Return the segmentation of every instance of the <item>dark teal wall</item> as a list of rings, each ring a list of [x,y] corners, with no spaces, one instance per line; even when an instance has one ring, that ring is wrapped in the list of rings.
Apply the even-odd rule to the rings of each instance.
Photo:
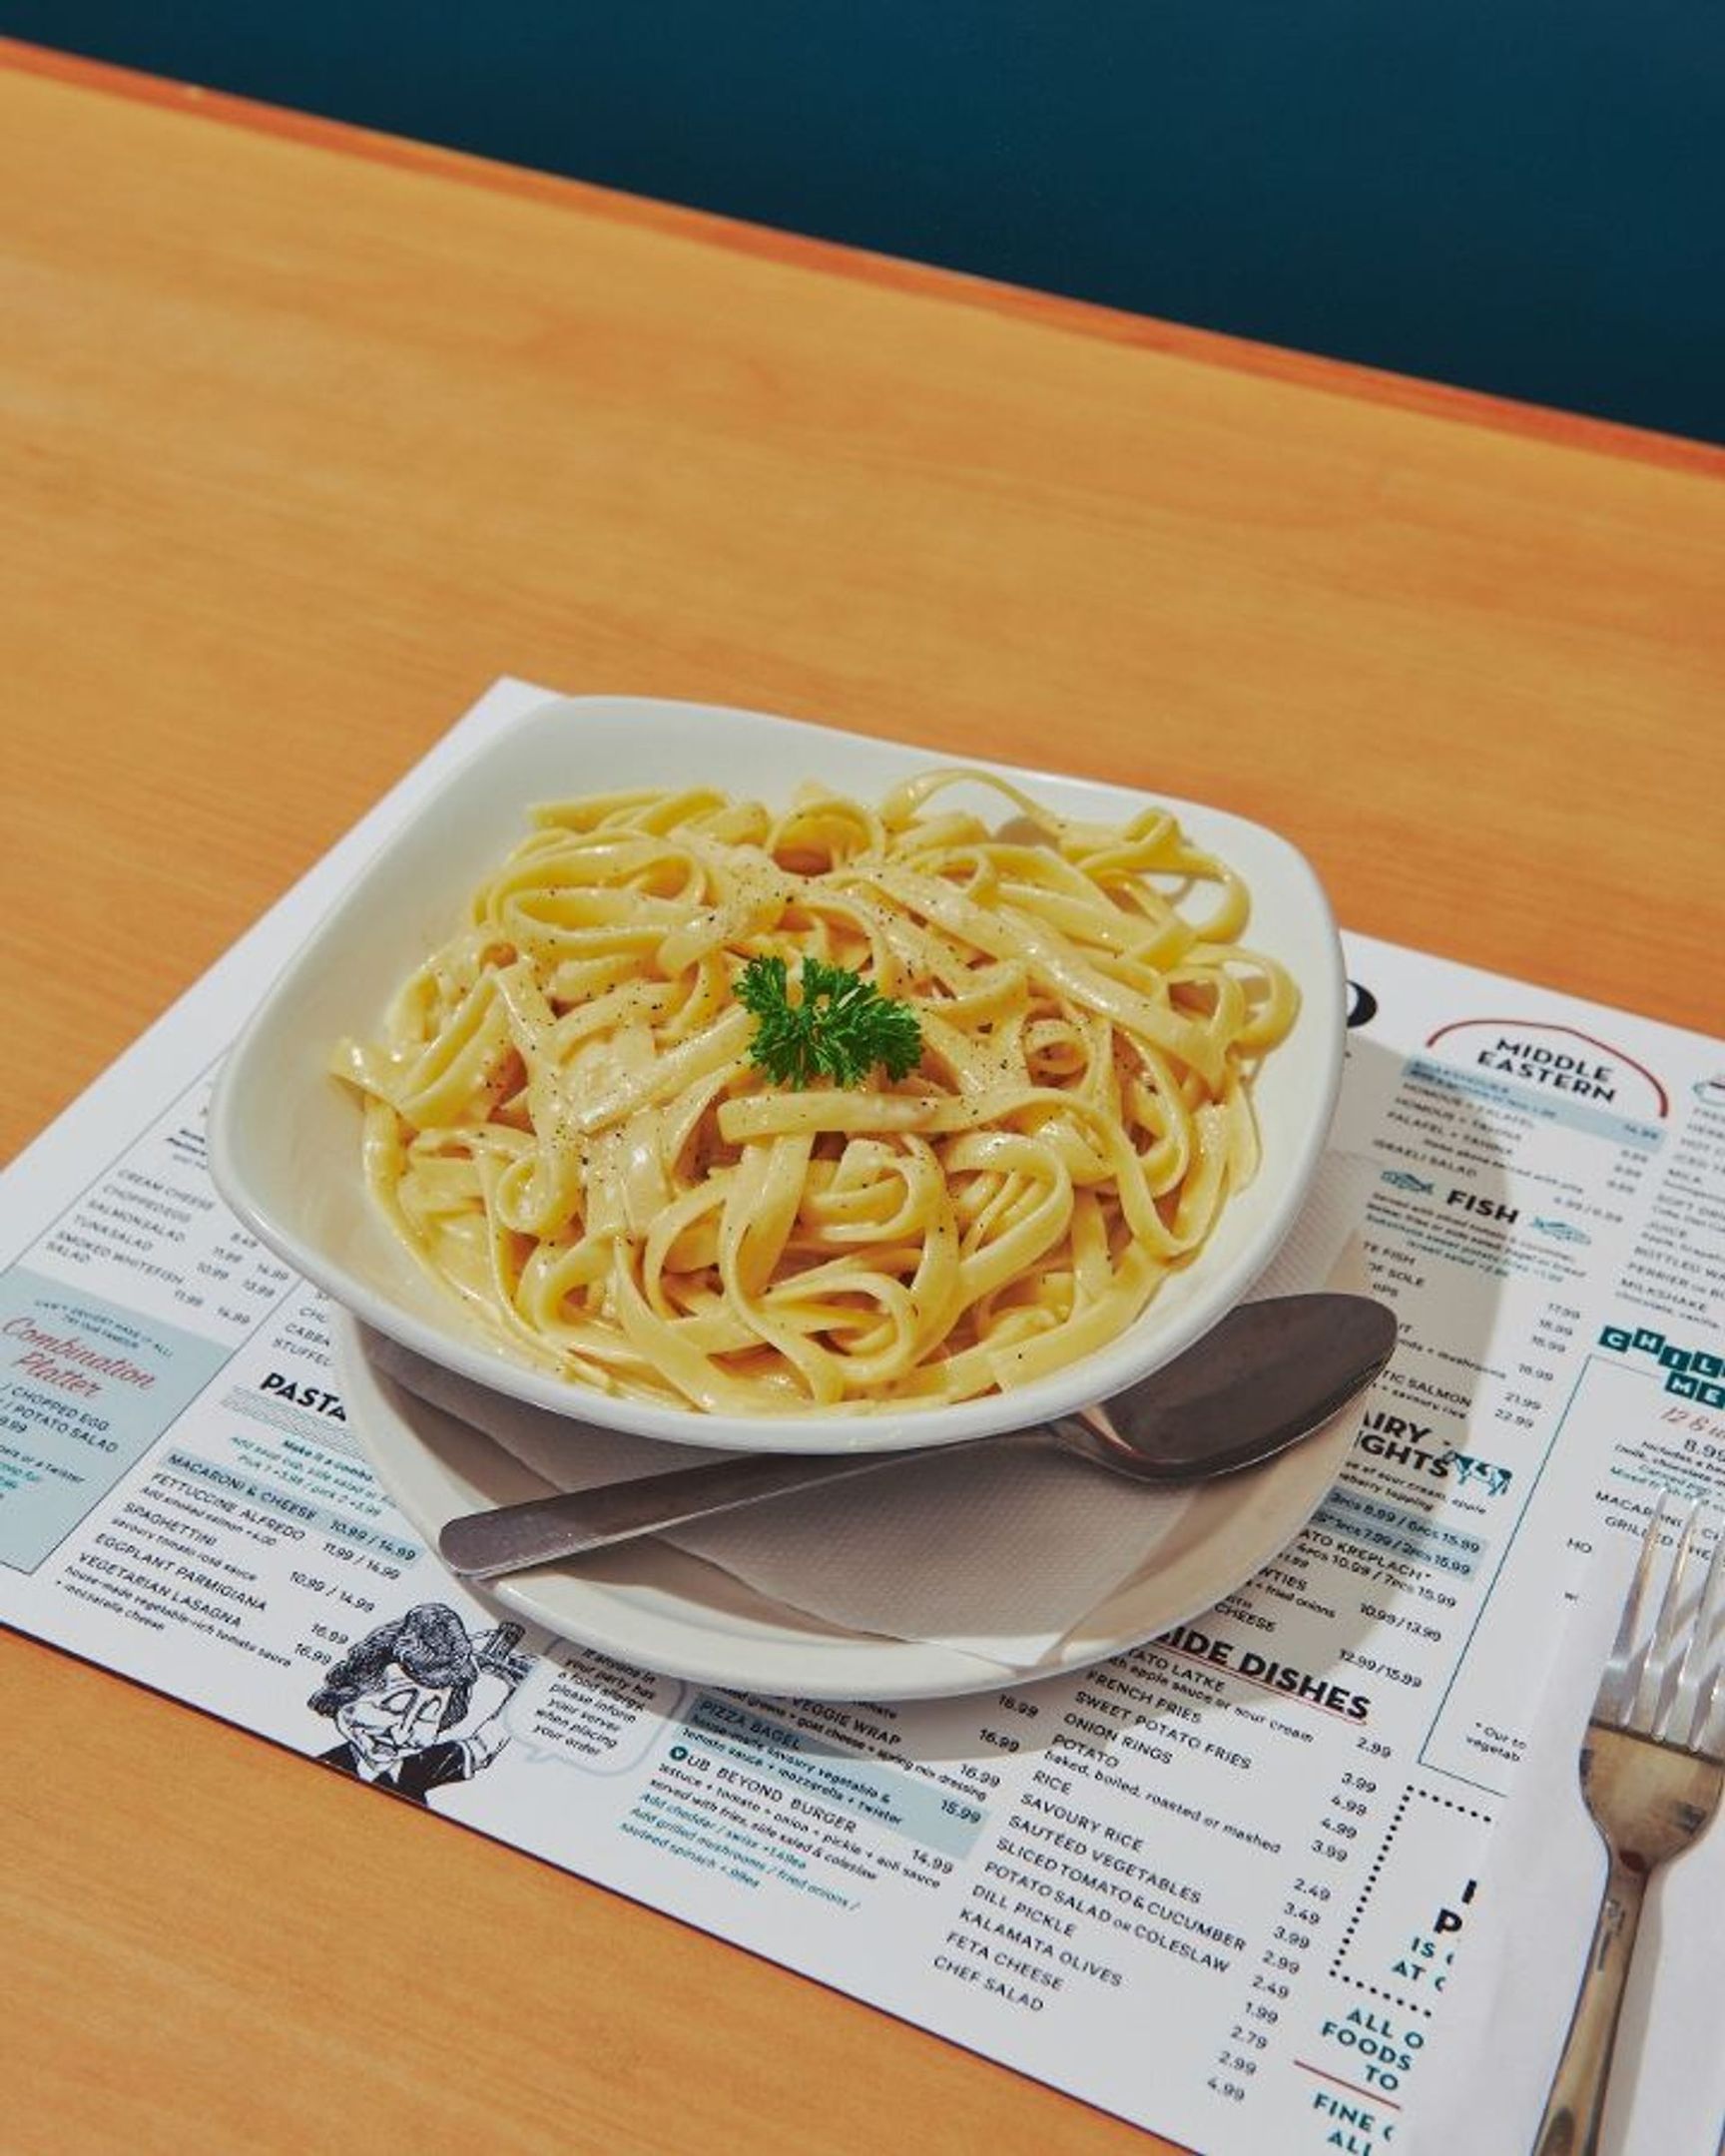
[[[1725,5],[1718,0],[868,0],[500,1],[443,9],[392,0],[217,0],[167,11],[108,0],[12,0],[4,24],[14,35],[396,132],[818,235],[1315,351],[1715,440],[1725,440]]]

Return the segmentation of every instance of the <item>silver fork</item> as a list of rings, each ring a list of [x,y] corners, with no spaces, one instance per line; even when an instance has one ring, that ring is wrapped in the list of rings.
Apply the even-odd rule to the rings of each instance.
[[[1699,1588],[1700,1553],[1695,1545],[1700,1506],[1687,1507],[1656,1616],[1648,1629],[1645,1614],[1668,1513],[1663,1494],[1643,1544],[1579,1757],[1584,1800],[1610,1855],[1604,1893],[1574,2012],[1534,2149],[1534,2156],[1591,2156],[1596,2149],[1624,1988],[1649,1876],[1695,1842],[1715,1812],[1725,1783],[1725,1732],[1719,1728],[1725,1640],[1715,1641],[1725,1590],[1725,1531],[1720,1534]]]

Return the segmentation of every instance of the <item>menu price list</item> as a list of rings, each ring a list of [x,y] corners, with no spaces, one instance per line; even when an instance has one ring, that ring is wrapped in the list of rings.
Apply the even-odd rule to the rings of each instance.
[[[0,1616],[347,1773],[828,1981],[1213,2156],[1392,2148],[1441,2041],[1438,2002],[1467,1977],[1466,1936],[1493,1820],[1511,1783],[1574,1572],[1603,1536],[1639,1533],[1659,1485],[1725,1495],[1725,1050],[1715,1043],[1353,937],[1358,1014],[1333,1144],[1375,1167],[1364,1234],[1373,1284],[1402,1325],[1397,1357],[1359,1409],[1347,1468],[1299,1537],[1202,1617],[1088,1669],[951,1702],[834,1705],[719,1691],[505,1623],[447,1578],[375,1482],[332,1375],[323,1306],[229,1218],[209,1183],[202,1128],[210,1071],[249,1003],[258,963],[226,964],[10,1173],[0,1269]],[[424,1699],[355,1692],[351,1672],[380,1633],[404,1656],[421,1633],[471,1666],[458,1717],[403,1737]],[[322,887],[315,878],[261,931],[278,954],[302,935]]]
[[[1256,1699],[1260,1680],[1210,1682],[1216,1644],[1188,1629],[1090,1673],[960,1706],[844,1710],[703,1693],[691,1704],[626,1826],[669,1855],[750,1890],[806,1895],[899,1945],[889,2003],[1068,2087],[1081,2053],[1085,2094],[1202,2148],[1294,2146],[1388,2146],[1471,1897],[1475,1847],[1490,1815],[1426,1796],[1416,1809],[1392,1746],[1314,1686]],[[875,1951],[839,1925],[802,1964],[853,1987]],[[1325,1717],[1353,1723],[1339,1751]]]

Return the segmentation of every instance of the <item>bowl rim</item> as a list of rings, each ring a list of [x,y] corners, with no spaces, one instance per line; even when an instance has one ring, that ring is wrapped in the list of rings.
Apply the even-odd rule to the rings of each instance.
[[[1182,1352],[1247,1295],[1298,1219],[1326,1147],[1342,1080],[1346,1005],[1346,963],[1330,902],[1309,860],[1284,834],[1225,808],[1120,785],[735,707],[635,696],[550,697],[506,721],[406,808],[305,934],[238,1032],[217,1076],[208,1116],[209,1163],[218,1192],[250,1233],[317,1290],[402,1347],[500,1392],[557,1414],[576,1429],[584,1422],[683,1445],[788,1452],[912,1449],[956,1442],[1048,1420],[1119,1392]],[[250,1161],[258,1140],[248,1126],[261,1042],[327,960],[327,950],[426,815],[526,734],[558,721],[622,715],[634,726],[670,717],[783,731],[787,742],[903,759],[903,770],[955,766],[1001,774],[1034,794],[1038,785],[1166,807],[1184,822],[1247,834],[1247,849],[1277,858],[1307,902],[1314,974],[1301,973],[1301,1026],[1322,1030],[1310,1105],[1259,1230],[1208,1277],[1204,1289],[1143,1337],[1143,1319],[1100,1348],[1024,1385],[959,1403],[881,1408],[834,1408],[742,1416],[603,1393],[514,1358],[462,1315],[451,1294],[447,1329],[390,1300],[279,1214],[258,1192]],[[1215,848],[1233,864],[1224,835]],[[545,789],[518,802],[522,813]]]

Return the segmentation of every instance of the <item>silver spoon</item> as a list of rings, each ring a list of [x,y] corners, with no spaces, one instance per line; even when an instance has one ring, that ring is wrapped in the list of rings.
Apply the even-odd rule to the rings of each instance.
[[[1049,1445],[1135,1479],[1168,1484],[1212,1479],[1269,1458],[1324,1424],[1384,1368],[1394,1348],[1398,1326],[1390,1309],[1367,1298],[1326,1292],[1241,1305],[1186,1352],[1109,1400],[1052,1421],[926,1450],[808,1455],[750,1454],[460,1516],[445,1523],[437,1539],[443,1560],[461,1577],[485,1579],[570,1556],[823,1482],[888,1469],[907,1460],[1022,1444]]]

